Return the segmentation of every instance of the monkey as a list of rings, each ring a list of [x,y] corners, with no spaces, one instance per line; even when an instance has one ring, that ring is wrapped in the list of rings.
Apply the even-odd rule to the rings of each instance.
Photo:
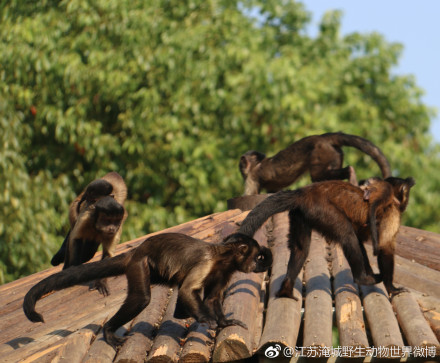
[[[377,177],[373,177],[360,182],[360,187],[363,192],[363,199],[369,202],[370,206],[369,211],[369,221],[371,237],[373,248],[373,253],[376,257],[379,251],[379,247],[376,217],[382,213],[390,207],[392,203],[400,204],[400,203],[395,196],[391,184]]]
[[[44,322],[42,315],[35,311],[36,302],[45,294],[99,278],[103,278],[125,274],[128,282],[128,292],[124,302],[116,313],[103,327],[104,339],[115,348],[124,342],[124,338],[116,336],[115,331],[121,326],[133,319],[149,304],[151,295],[150,284],[160,284],[179,287],[175,314],[175,318],[194,317],[199,323],[207,323],[211,328],[238,325],[247,328],[245,324],[236,319],[226,319],[222,309],[221,299],[232,274],[236,271],[248,272],[265,272],[272,265],[272,255],[270,249],[259,245],[252,237],[238,233],[232,234],[219,244],[211,244],[180,233],[163,233],[148,238],[139,246],[125,253],[96,262],[71,267],[48,277],[39,282],[30,289],[24,298],[23,309],[26,316],[31,322]]]
[[[394,259],[396,243],[396,238],[401,222],[401,214],[406,210],[409,200],[410,189],[415,185],[415,180],[412,178],[403,179],[394,177],[385,178],[385,182],[389,184],[393,191],[393,199],[391,204],[385,202],[385,207],[382,211],[382,216],[379,217],[378,228],[379,229],[378,244],[375,251],[373,242],[373,252],[377,257],[379,269],[383,277],[383,281],[387,291],[392,297],[407,290],[402,287],[396,287],[393,283],[393,279],[395,263]],[[379,178],[368,178],[361,187],[364,191],[365,197],[365,191],[381,189],[384,181]]]
[[[379,274],[373,274],[363,243],[371,236],[371,227],[369,223],[371,219],[370,210],[371,206],[369,200],[364,200],[365,191],[347,182],[337,180],[317,182],[299,189],[288,191],[280,191],[268,197],[254,208],[244,220],[238,232],[252,237],[259,227],[273,214],[289,211],[289,228],[288,245],[291,252],[288,264],[288,271],[276,296],[296,299],[293,295],[293,284],[308,255],[311,239],[311,232],[314,228],[327,239],[340,244],[347,259],[353,274],[354,281],[359,284],[370,285],[383,281],[390,297],[402,291],[392,284],[394,267],[394,257],[395,237],[400,226],[400,216],[406,208],[408,202],[410,188],[416,183],[412,177],[404,179],[390,177],[384,180],[391,185],[391,189],[397,202],[389,203],[390,198],[380,197],[385,202],[384,206],[375,204],[376,214],[374,224],[378,226],[379,251],[378,256]],[[375,185],[378,189],[380,184],[370,181],[370,188]]]
[[[352,146],[371,156],[378,164],[384,178],[391,176],[390,167],[386,158],[379,148],[369,141],[358,136],[338,132],[309,136],[295,142],[290,146],[271,157],[257,151],[250,150],[241,156],[239,164],[239,169],[245,184],[244,195],[259,194],[263,188],[269,193],[275,193],[295,182],[304,172],[309,171],[312,182],[328,180],[341,180],[348,179],[352,184],[357,185],[357,179],[353,166],[342,167],[344,155],[341,146]]]
[[[69,208],[69,220],[71,227],[60,249],[52,258],[51,264],[55,266],[64,261],[63,269],[89,261],[95,254],[100,244],[103,249],[102,259],[113,256],[122,232],[122,226],[127,217],[127,213],[123,205],[127,195],[127,188],[121,176],[115,172],[110,172],[102,178],[92,181],[85,189],[72,203]],[[108,295],[109,291],[105,279],[94,282],[94,286],[102,295]]]

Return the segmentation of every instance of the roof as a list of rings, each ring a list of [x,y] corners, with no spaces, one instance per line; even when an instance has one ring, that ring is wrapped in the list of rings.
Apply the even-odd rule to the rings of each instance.
[[[227,291],[223,305],[226,315],[242,321],[248,326],[248,331],[238,326],[228,327],[216,333],[191,319],[181,320],[172,318],[177,291],[161,286],[153,286],[151,303],[138,317],[118,330],[118,335],[128,334],[128,339],[117,352],[103,340],[101,327],[117,310],[125,299],[127,284],[124,276],[109,278],[110,296],[105,297],[85,286],[77,286],[47,295],[37,303],[37,309],[45,318],[46,323],[32,323],[26,319],[22,310],[23,297],[34,284],[62,268],[54,267],[4,285],[0,287],[0,355],[4,362],[42,362],[57,361],[142,362],[146,357],[148,361],[221,362],[265,355],[282,355],[293,351],[285,347],[295,348],[303,355],[337,355],[361,353],[361,355],[396,354],[411,350],[411,356],[422,354],[428,358],[440,352],[440,235],[402,226],[397,239],[395,282],[408,288],[410,292],[398,295],[390,302],[385,293],[382,284],[359,288],[354,283],[346,261],[340,249],[326,242],[317,234],[313,233],[311,251],[303,270],[297,280],[295,295],[304,299],[278,299],[274,296],[286,271],[289,252],[287,245],[288,220],[286,213],[275,216],[258,231],[255,237],[261,244],[270,246],[274,255],[274,264],[269,275],[236,273]],[[247,214],[238,208],[214,214],[160,232],[178,232],[216,243],[234,231]],[[118,254],[138,245],[152,234],[118,245]],[[375,261],[369,245],[370,261]],[[333,338],[336,330],[339,341]]]

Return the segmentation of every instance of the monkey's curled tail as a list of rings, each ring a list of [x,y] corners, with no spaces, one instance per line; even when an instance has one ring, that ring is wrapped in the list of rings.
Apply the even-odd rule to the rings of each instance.
[[[379,147],[378,147],[368,140],[358,136],[354,135],[346,134],[339,132],[340,133],[327,134],[334,136],[337,146],[349,146],[354,147],[360,150],[368,155],[373,158],[379,166],[381,170],[384,179],[391,176],[391,172],[389,163],[387,159],[380,149]]]
[[[275,214],[286,211],[295,207],[296,201],[302,191],[298,190],[287,190],[278,192],[270,196],[257,205],[247,216],[242,223],[238,232],[252,237],[255,233],[268,218]]]
[[[121,275],[125,273],[125,266],[124,261],[127,253],[114,257],[105,259],[100,261],[71,267],[61,271],[46,278],[39,282],[30,289],[25,296],[23,304],[23,309],[26,316],[31,322],[44,322],[43,316],[35,311],[36,302],[44,295],[50,292],[59,290],[79,284],[101,278]]]

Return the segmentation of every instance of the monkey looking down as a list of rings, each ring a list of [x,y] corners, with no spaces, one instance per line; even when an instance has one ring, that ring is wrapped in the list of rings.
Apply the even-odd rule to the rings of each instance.
[[[199,323],[207,323],[211,327],[223,327],[237,325],[247,328],[242,322],[234,319],[226,319],[222,309],[222,299],[223,293],[233,273],[238,270],[246,273],[266,271],[272,264],[272,254],[268,248],[262,247],[251,237],[237,233],[230,235],[220,244],[212,244],[178,233],[164,233],[147,238],[142,244],[126,253],[99,261],[72,267],[45,278],[30,289],[24,298],[23,307],[26,317],[33,322],[44,322],[43,317],[35,311],[35,304],[44,295],[52,291],[59,290],[96,279],[125,274],[128,282],[128,291],[124,303],[112,318],[103,327],[105,341],[115,347],[122,344],[124,340],[114,334],[117,329],[134,318],[149,304],[151,295],[150,284],[160,284],[179,287],[178,298],[176,305],[175,317],[179,318],[194,317]]]
[[[249,151],[241,156],[239,164],[240,171],[245,183],[244,195],[259,194],[263,188],[270,193],[279,191],[293,183],[303,174],[309,170],[312,182],[328,180],[339,180],[348,179],[352,184],[357,185],[357,178],[354,170],[350,165],[342,169],[343,157],[342,146],[352,146],[371,156],[378,164],[384,178],[391,176],[389,163],[379,148],[369,141],[358,136],[338,132],[309,136],[299,140],[268,159],[265,154],[255,151]]]
[[[267,198],[253,209],[242,222],[239,233],[252,236],[269,217],[277,213],[289,211],[289,229],[288,244],[291,252],[286,276],[278,293],[277,297],[288,297],[293,298],[293,290],[294,282],[306,259],[309,251],[312,229],[316,230],[328,240],[340,244],[352,271],[354,280],[358,284],[370,285],[383,281],[388,292],[391,296],[402,291],[393,285],[395,237],[400,226],[400,216],[407,206],[410,188],[415,184],[413,177],[405,179],[389,177],[383,181],[379,179],[373,179],[369,181],[369,188],[375,187],[378,192],[378,203],[374,203],[375,196],[347,182],[334,180],[314,183],[305,187],[289,191],[281,191]],[[380,274],[373,274],[363,243],[371,236],[372,232],[378,234],[378,262]],[[372,205],[375,211],[373,220],[370,211]],[[368,225],[372,221],[377,230]]]
[[[87,262],[94,256],[99,246],[102,245],[103,252],[102,257],[103,259],[114,255],[115,248],[119,241],[122,231],[122,225],[127,217],[127,213],[123,206],[127,195],[127,189],[122,177],[117,172],[110,172],[103,177],[92,181],[85,189],[72,203],[69,208],[69,221],[71,227],[60,249],[52,258],[51,264],[55,266],[64,261],[63,269]],[[109,291],[105,279],[95,281],[94,287],[104,295],[108,295]]]

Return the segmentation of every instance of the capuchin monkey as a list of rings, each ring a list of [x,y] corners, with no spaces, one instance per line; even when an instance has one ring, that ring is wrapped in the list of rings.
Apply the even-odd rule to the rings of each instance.
[[[399,205],[400,203],[394,194],[393,188],[391,184],[377,177],[374,177],[360,182],[360,187],[363,191],[363,199],[369,202],[370,207],[369,212],[369,220],[368,222],[370,226],[371,237],[373,248],[373,253],[376,257],[379,252],[379,245],[377,227],[377,219],[381,219],[383,215],[393,204]]]
[[[270,193],[276,193],[294,182],[305,172],[309,171],[312,182],[328,180],[341,180],[348,179],[353,185],[357,185],[357,178],[353,167],[349,166],[342,168],[343,156],[342,146],[352,146],[371,156],[378,163],[384,178],[391,176],[389,163],[379,148],[369,141],[358,136],[338,132],[319,135],[314,135],[301,139],[268,159],[265,154],[255,151],[249,151],[242,155],[239,164],[240,171],[245,183],[244,195],[259,194],[263,188]]]
[[[125,274],[128,282],[128,291],[125,301],[116,313],[102,328],[106,342],[115,347],[122,344],[124,339],[115,335],[115,331],[138,315],[149,304],[151,295],[150,284],[160,284],[179,287],[175,316],[179,318],[192,316],[200,323],[207,323],[211,328],[238,325],[246,328],[246,324],[234,319],[226,319],[222,309],[223,292],[234,271],[248,272],[265,272],[272,265],[272,254],[268,248],[262,247],[251,237],[237,233],[230,235],[220,244],[212,244],[178,233],[164,233],[148,238],[138,247],[118,256],[95,262],[69,268],[44,279],[31,288],[24,298],[23,309],[27,318],[33,322],[44,322],[43,317],[35,311],[35,304],[44,295],[55,290],[59,290],[96,279]]]
[[[373,203],[375,209],[374,220],[370,213],[375,196],[345,181],[330,181],[318,182],[296,190],[288,191],[281,191],[269,197],[255,207],[248,215],[242,223],[238,233],[252,236],[269,217],[277,213],[289,211],[289,221],[290,225],[288,243],[291,252],[287,273],[277,296],[293,298],[293,290],[294,282],[308,255],[310,246],[312,229],[318,230],[326,239],[340,244],[351,268],[355,282],[359,284],[370,285],[383,281],[388,292],[392,296],[402,291],[392,284],[394,267],[395,237],[400,226],[400,216],[407,206],[410,189],[415,183],[413,178],[402,179],[390,177],[384,180],[393,188],[383,188],[383,194],[391,192],[393,202],[389,204],[390,196],[386,198],[382,196],[378,199],[385,203]],[[372,231],[377,233],[379,250],[378,257],[380,274],[373,274],[363,243],[371,237]],[[374,186],[378,189],[385,184],[371,180],[368,185],[370,189]],[[377,229],[371,229],[371,220]]]
[[[378,231],[377,246],[374,245],[374,239],[372,239],[373,243],[373,253],[378,256],[378,263],[380,272],[383,278],[384,285],[391,297],[407,290],[402,287],[397,288],[393,283],[393,278],[395,262],[394,260],[396,243],[396,238],[401,220],[401,214],[406,210],[409,200],[410,189],[415,185],[415,180],[411,178],[402,179],[393,177],[389,177],[384,181],[379,178],[369,178],[361,186],[364,192],[364,200],[367,193],[370,199],[374,197],[373,193],[376,193],[385,187],[382,184],[387,183],[392,187],[393,193],[393,199],[391,203],[388,201],[383,203],[385,207],[381,211],[381,207],[378,207],[377,212],[380,216],[376,216]],[[374,233],[372,228],[372,234]]]
[[[51,264],[55,266],[64,261],[63,269],[87,262],[94,256],[99,246],[102,245],[103,252],[102,259],[113,256],[116,246],[119,242],[122,231],[122,225],[127,217],[127,213],[123,206],[127,195],[127,188],[121,176],[115,172],[110,172],[102,178],[93,181],[86,188],[72,203],[69,208],[69,221],[71,227],[60,249],[52,258]],[[95,281],[94,288],[104,295],[108,295],[109,291],[105,280]]]

